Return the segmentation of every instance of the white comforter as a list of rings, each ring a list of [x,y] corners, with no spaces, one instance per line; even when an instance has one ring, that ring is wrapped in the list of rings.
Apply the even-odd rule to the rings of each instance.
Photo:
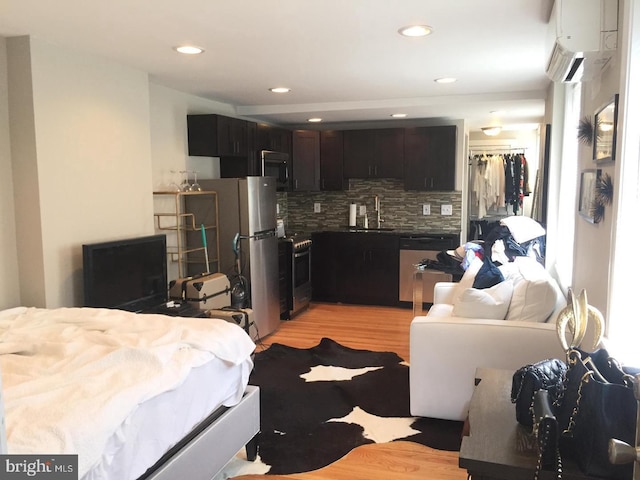
[[[173,389],[183,382],[191,369],[201,365],[214,357],[236,364],[246,361],[256,346],[240,327],[224,321],[205,318],[174,318],[161,315],[140,315],[116,310],[83,308],[40,309],[20,307],[0,312],[0,371],[2,375],[9,454],[51,454],[60,453],[79,454],[79,478],[98,460],[107,439],[140,403],[165,391]],[[216,388],[213,384],[202,388]]]

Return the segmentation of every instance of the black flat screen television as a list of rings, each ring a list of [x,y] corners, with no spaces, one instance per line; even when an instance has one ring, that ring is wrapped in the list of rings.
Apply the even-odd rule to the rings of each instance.
[[[85,306],[93,307],[116,308],[136,312],[160,305],[168,299],[166,235],[153,235],[106,242],[83,245],[83,264],[84,302]]]

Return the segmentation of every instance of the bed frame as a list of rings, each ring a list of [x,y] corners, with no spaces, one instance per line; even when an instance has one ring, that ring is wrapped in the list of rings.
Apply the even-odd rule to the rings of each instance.
[[[260,429],[260,414],[259,387],[248,385],[241,401],[233,407],[215,411],[199,425],[178,445],[164,456],[138,480],[174,480],[178,479],[201,480],[210,480],[221,471],[226,464],[245,446],[247,453],[247,460],[254,461],[257,455],[257,444],[256,437]]]

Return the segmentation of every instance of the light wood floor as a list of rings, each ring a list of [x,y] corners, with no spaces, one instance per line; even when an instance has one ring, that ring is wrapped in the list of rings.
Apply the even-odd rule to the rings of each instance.
[[[411,309],[315,303],[309,309],[292,320],[283,322],[279,330],[264,339],[258,350],[264,349],[273,343],[279,343],[301,348],[308,348],[318,344],[323,337],[328,337],[348,347],[381,351],[393,351],[409,362],[409,328],[412,316]],[[268,480],[430,480],[463,480],[467,478],[466,471],[458,468],[458,452],[440,451],[411,442],[392,442],[385,444],[371,444],[358,447],[337,462],[316,471],[282,476],[269,475]],[[266,479],[260,475],[235,476],[235,480]]]

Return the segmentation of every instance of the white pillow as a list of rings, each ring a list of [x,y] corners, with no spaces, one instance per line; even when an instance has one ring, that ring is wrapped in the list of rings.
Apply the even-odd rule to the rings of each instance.
[[[513,320],[533,322],[545,322],[555,308],[558,298],[553,279],[540,263],[528,257],[516,257],[514,262],[499,267],[505,278],[513,281],[514,287],[511,302],[505,320]]]
[[[520,244],[545,235],[546,233],[545,229],[536,221],[529,217],[523,216],[518,216],[514,215],[501,219],[500,223],[508,228],[514,240]]]
[[[453,304],[457,303],[462,295],[468,288],[472,288],[476,276],[483,264],[483,261],[477,257],[473,259],[464,273],[456,288],[453,299]]]
[[[512,281],[506,280],[486,289],[481,289],[469,288],[464,291],[459,301],[454,305],[452,314],[459,317],[485,319],[504,319],[509,307],[514,288]]]

